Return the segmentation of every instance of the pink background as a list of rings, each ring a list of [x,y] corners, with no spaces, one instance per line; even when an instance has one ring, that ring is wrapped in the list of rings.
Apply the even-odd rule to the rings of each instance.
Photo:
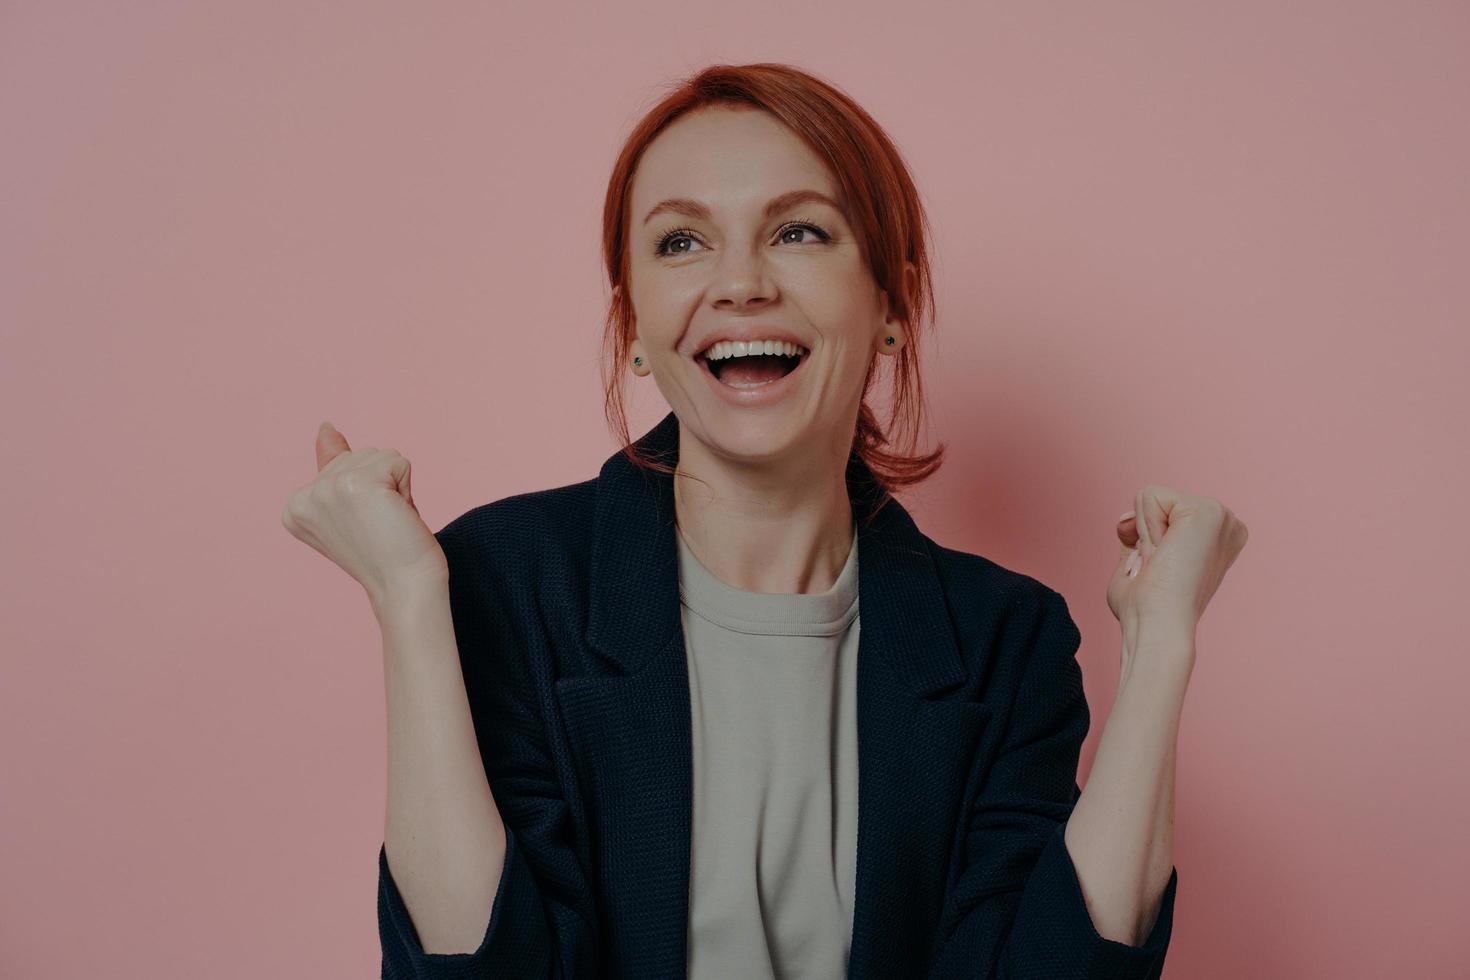
[[[280,526],[285,497],[314,474],[313,433],[328,418],[357,446],[397,447],[413,460],[415,499],[434,530],[477,503],[592,477],[614,446],[601,418],[599,217],[606,176],[628,126],[672,78],[711,62],[791,61],[835,81],[875,113],[909,157],[935,224],[940,330],[927,364],[933,435],[951,444],[948,467],[905,502],[931,537],[1036,576],[1064,592],[1079,623],[1093,726],[1082,756],[1083,783],[1116,688],[1119,647],[1103,588],[1117,554],[1112,522],[1151,481],[1221,498],[1248,523],[1252,539],[1205,617],[1178,752],[1178,914],[1166,977],[1470,976],[1470,784],[1465,775],[1467,520],[1470,8],[1460,3],[683,4],[33,3],[0,6],[0,407],[7,463],[0,621],[0,973],[8,977],[376,977],[375,873],[385,794],[383,679],[376,627],[360,586]],[[635,435],[667,411],[650,381],[635,384]]]

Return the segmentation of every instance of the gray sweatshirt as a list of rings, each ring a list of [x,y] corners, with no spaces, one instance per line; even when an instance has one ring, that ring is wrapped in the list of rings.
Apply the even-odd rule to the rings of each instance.
[[[857,534],[836,584],[823,594],[750,593],[724,582],[702,565],[679,533],[679,577],[692,713],[693,811],[688,964],[690,980],[740,978],[839,978],[845,975],[853,920],[857,817],[856,664],[858,635]]]

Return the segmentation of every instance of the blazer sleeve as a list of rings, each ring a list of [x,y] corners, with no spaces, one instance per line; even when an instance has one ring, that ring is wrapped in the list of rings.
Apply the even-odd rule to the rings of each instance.
[[[597,936],[590,889],[569,835],[572,823],[556,772],[526,662],[526,647],[515,617],[526,613],[519,597],[499,583],[486,563],[495,559],[469,543],[474,540],[508,541],[502,529],[479,527],[475,534],[461,533],[468,515],[436,534],[449,562],[451,600],[457,645],[481,756],[505,828],[506,848],[504,864],[481,943],[473,953],[425,953],[389,866],[384,845],[379,850],[378,918],[383,980],[480,980],[484,978],[564,978],[593,976]]]
[[[1076,657],[1081,637],[1063,596],[1045,587],[1004,741],[961,827],[966,862],[956,884],[931,977],[984,977],[996,980],[1155,980],[1160,977],[1171,932],[1178,868],[1172,870],[1154,927],[1140,945],[1129,945],[1101,937],[1091,920],[1064,837],[1065,825],[1081,792],[1076,777],[1081,747],[1091,721]]]

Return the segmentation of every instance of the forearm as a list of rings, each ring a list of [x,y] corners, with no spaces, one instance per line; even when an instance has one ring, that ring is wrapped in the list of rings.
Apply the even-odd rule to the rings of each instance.
[[[506,846],[504,827],[485,776],[462,674],[447,584],[404,589],[375,607],[383,639],[387,723],[387,800],[384,847],[391,871],[426,953],[466,953],[475,951],[483,939],[502,870]]]
[[[1162,896],[1173,869],[1173,834],[1175,763],[1178,731],[1185,691],[1194,660],[1194,629],[1159,624],[1153,628],[1124,628],[1123,667],[1117,696],[1100,740],[1089,778],[1065,829],[1065,841],[1094,924],[1103,937],[1130,945],[1141,945],[1156,921]]]

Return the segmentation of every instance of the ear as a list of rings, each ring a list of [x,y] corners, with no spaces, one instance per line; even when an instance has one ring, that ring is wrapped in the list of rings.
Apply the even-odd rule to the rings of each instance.
[[[907,305],[911,308],[918,289],[918,276],[916,266],[911,262],[905,260],[903,275],[905,282],[905,293],[909,301]]]
[[[918,286],[917,270],[912,262],[904,261],[903,275],[905,295],[909,298],[908,306],[912,309],[912,301]],[[883,295],[884,302],[883,319],[886,324],[892,317],[891,311],[893,305],[888,292],[884,290]]]
[[[904,294],[908,299],[907,307],[913,307],[913,297],[919,287],[919,269],[910,262],[904,262],[903,278],[904,282]],[[891,318],[894,305],[885,288],[883,292],[883,321]]]

